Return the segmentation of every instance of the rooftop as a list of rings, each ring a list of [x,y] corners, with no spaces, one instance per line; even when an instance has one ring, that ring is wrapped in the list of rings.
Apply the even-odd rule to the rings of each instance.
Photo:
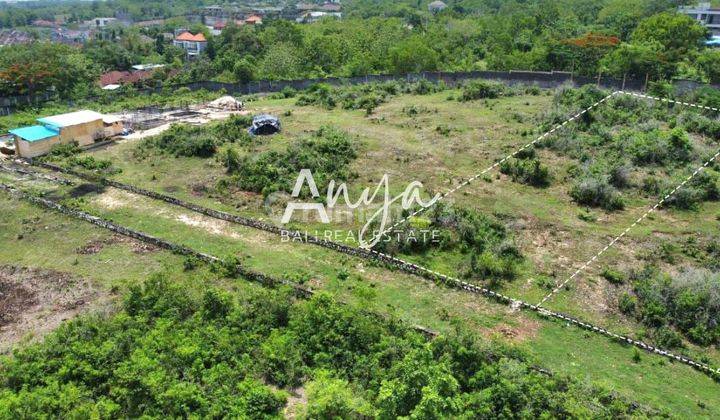
[[[40,125],[34,125],[36,126],[31,126],[14,129],[9,131],[10,133],[23,139],[30,142],[38,141],[57,136],[59,135],[59,131]]]
[[[67,127],[103,119],[103,115],[94,111],[86,110],[79,111],[42,118],[37,119],[38,122],[57,127]]]
[[[182,33],[176,37],[176,40],[181,41],[205,42],[206,42],[205,36],[201,33],[196,34],[198,35],[194,35],[189,32],[184,32]]]

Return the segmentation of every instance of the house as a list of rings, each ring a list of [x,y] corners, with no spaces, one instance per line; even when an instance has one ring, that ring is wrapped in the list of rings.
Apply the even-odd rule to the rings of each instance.
[[[0,47],[5,46],[30,43],[33,39],[29,33],[24,32],[13,29],[0,29]]]
[[[683,6],[679,7],[679,13],[688,15],[690,17],[706,27],[711,31],[713,35],[720,35],[720,7],[712,7],[710,3],[700,3],[695,6]]]
[[[60,26],[55,22],[42,19],[38,19],[32,22],[32,26],[44,28],[54,28],[58,26]]]
[[[156,26],[160,26],[164,24],[165,23],[165,19],[155,19],[151,20],[147,20],[143,21],[135,22],[135,26],[143,28],[147,28]]]
[[[141,70],[152,70],[159,69],[165,67],[165,65],[163,64],[140,64],[131,66],[133,68],[132,69],[140,71]]]
[[[260,25],[263,23],[262,19],[263,18],[258,15],[251,15],[244,20],[245,23],[251,25]]]
[[[117,18],[111,17],[96,17],[98,18],[91,19],[84,22],[84,26],[88,28],[94,28],[98,29],[107,27],[117,22]]]
[[[187,31],[177,35],[173,42],[173,45],[183,48],[187,54],[190,58],[199,56],[201,52],[207,48],[207,41],[204,35],[201,33],[194,35]]]
[[[338,3],[329,2],[325,2],[320,8],[321,11],[330,12],[340,12],[341,10],[341,5]]]
[[[84,43],[91,39],[93,35],[93,31],[89,30],[69,30],[62,28],[57,28],[51,35],[51,39],[56,42],[71,45],[79,45]]]
[[[303,12],[314,10],[317,8],[317,5],[312,3],[306,3],[300,2],[295,5],[295,7],[298,11]]]
[[[312,23],[317,21],[325,17],[333,17],[338,19],[342,17],[342,14],[338,12],[309,11],[311,12],[306,12],[296,19],[296,22],[301,23]]]
[[[98,140],[120,133],[123,129],[122,121],[115,117],[107,116],[88,110],[84,110],[36,119],[39,124],[15,129],[9,131],[14,137],[16,154],[21,157],[30,158],[47,154],[54,145],[77,142],[79,146],[88,146],[93,144]]]
[[[113,71],[100,75],[100,86],[104,88],[110,85],[132,84],[153,78],[154,69],[149,70],[139,70],[130,72],[128,71]]]

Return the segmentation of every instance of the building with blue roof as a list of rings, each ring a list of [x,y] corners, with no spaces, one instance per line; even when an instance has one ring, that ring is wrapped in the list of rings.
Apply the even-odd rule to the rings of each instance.
[[[53,128],[40,125],[31,126],[10,130],[9,132],[25,141],[32,142],[49,139],[53,137],[59,136],[59,131]]]
[[[38,125],[18,128],[8,131],[15,137],[15,151],[18,156],[29,158],[47,154],[54,145],[76,142],[80,146],[88,146],[93,144],[97,141],[117,134],[122,131],[122,122],[117,118],[103,115],[93,111],[84,110],[37,119]]]

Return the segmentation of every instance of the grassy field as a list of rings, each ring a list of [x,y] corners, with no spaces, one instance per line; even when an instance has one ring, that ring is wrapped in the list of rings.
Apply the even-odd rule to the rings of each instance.
[[[489,302],[483,298],[439,287],[414,277],[378,267],[316,247],[284,243],[271,235],[212,219],[109,188],[71,201],[88,211],[127,226],[219,256],[237,256],[246,266],[273,275],[287,277],[374,311],[394,314],[409,322],[445,332],[460,323],[490,338],[517,345],[532,354],[543,367],[606,386],[640,403],[667,410],[674,416],[720,417],[720,387],[702,373],[645,353],[639,362],[633,360],[633,349],[578,329]],[[468,178],[537,136],[536,128],[553,102],[549,93],[461,103],[448,99],[449,91],[424,96],[406,95],[394,98],[367,116],[365,111],[295,106],[295,99],[263,99],[248,104],[253,113],[267,112],[282,116],[283,134],[257,140],[250,146],[237,147],[238,153],[250,155],[284,148],[324,125],[333,125],[351,134],[360,151],[351,169],[360,175],[349,183],[351,197],[389,173],[392,191],[396,194],[410,181],[420,180],[429,191],[442,192]],[[501,216],[526,259],[518,279],[502,284],[503,292],[535,303],[548,291],[535,280],[542,275],[560,282],[640,216],[654,200],[633,197],[623,212],[592,211],[595,221],[582,220],[577,214],[585,210],[571,201],[563,177],[570,160],[545,149],[538,152],[557,181],[544,190],[519,184],[494,171],[450,197],[454,205]],[[244,282],[218,278],[206,269],[182,271],[183,258],[162,251],[136,255],[127,244],[113,244],[92,255],[78,255],[77,248],[109,235],[99,229],[27,206],[2,195],[2,213],[21,216],[2,220],[0,262],[56,269],[87,277],[110,289],[122,289],[152,273],[165,270],[196,288],[210,282],[245,288]],[[608,327],[617,332],[637,336],[643,327],[617,312],[617,297],[627,286],[613,286],[598,274],[605,267],[633,267],[641,264],[643,253],[653,252],[664,241],[706,236],[718,230],[719,203],[706,203],[697,211],[662,210],[647,219],[546,305]],[[178,158],[156,154],[139,160],[134,154],[136,142],[126,142],[88,153],[97,158],[109,159],[122,171],[113,178],[214,208],[277,222],[277,212],[268,215],[261,195],[247,192],[215,193],[213,186],[227,175],[216,159]],[[459,275],[461,254],[436,251],[403,257],[449,274]],[[24,188],[54,190],[56,198],[68,198],[69,189],[25,181]],[[690,347],[687,352],[720,361],[716,350]],[[359,228],[359,222],[334,221],[333,228]],[[316,222],[294,224],[294,228],[325,228]],[[27,226],[44,226],[24,235]],[[409,106],[423,111],[410,116]]]

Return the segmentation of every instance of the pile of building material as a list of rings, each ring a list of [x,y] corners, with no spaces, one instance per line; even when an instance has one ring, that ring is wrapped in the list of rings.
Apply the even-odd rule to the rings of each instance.
[[[211,102],[208,105],[209,108],[212,108],[224,110],[239,110],[243,109],[244,105],[241,101],[236,100],[233,96],[223,96]]]

